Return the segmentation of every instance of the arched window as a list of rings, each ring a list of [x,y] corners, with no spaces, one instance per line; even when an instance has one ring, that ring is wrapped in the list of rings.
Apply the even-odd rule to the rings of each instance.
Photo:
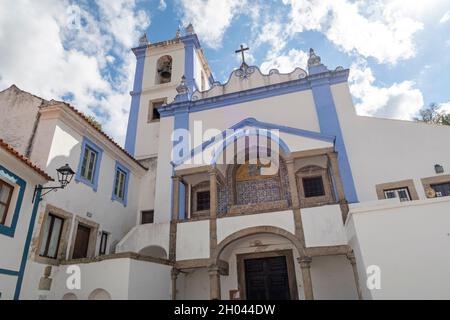
[[[157,62],[156,83],[157,84],[162,84],[171,82],[172,74],[172,57],[168,55],[167,55],[160,57]]]

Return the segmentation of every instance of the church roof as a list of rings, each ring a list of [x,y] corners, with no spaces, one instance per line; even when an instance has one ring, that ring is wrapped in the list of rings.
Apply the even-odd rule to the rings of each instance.
[[[23,155],[16,150],[10,145],[0,138],[0,148],[4,150],[16,158],[16,159],[25,164],[44,178],[48,181],[54,181],[54,179],[50,176],[43,170],[35,164],[28,158]]]

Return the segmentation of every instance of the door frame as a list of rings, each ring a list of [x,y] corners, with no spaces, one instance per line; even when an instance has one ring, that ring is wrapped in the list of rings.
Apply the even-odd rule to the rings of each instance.
[[[95,256],[97,240],[98,236],[99,224],[95,222],[82,217],[76,216],[74,223],[72,234],[72,238],[70,252],[70,256],[69,254],[70,259],[73,259],[74,250],[77,234],[78,229],[78,225],[81,225],[90,229],[89,241],[87,253],[87,258],[92,258]]]
[[[288,282],[291,300],[299,300],[296,276],[293,254],[292,248],[287,250],[279,250],[263,252],[251,253],[240,254],[236,255],[237,265],[238,289],[240,293],[241,300],[246,300],[246,287],[245,260],[252,259],[266,258],[277,257],[285,257],[286,261],[288,278]]]

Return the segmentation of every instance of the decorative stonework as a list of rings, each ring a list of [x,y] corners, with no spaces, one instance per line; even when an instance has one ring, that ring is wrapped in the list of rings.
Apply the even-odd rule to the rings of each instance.
[[[222,95],[246,90],[284,82],[306,78],[308,75],[305,70],[298,68],[289,73],[282,73],[275,69],[270,70],[268,74],[263,74],[259,68],[255,66],[248,66],[247,64],[243,64],[240,68],[233,71],[226,83],[214,82],[209,90],[200,92],[196,90],[192,96],[193,101]]]

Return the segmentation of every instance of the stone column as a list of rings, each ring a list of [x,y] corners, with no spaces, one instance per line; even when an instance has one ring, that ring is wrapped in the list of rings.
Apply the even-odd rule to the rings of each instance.
[[[347,257],[350,262],[352,266],[354,277],[356,287],[358,296],[358,299],[361,300],[363,299],[360,285],[358,272],[356,263],[356,259],[353,252],[347,254]]]
[[[177,225],[179,210],[179,203],[180,177],[174,175],[172,178],[173,189],[172,187],[172,213],[170,225],[169,256],[169,260],[175,261],[176,257],[176,241]]]
[[[179,270],[175,268],[172,268],[171,272],[172,286],[172,300],[177,300],[177,279],[179,274]]]
[[[220,300],[221,298],[221,287],[220,278],[219,267],[215,265],[214,265],[209,268],[210,286],[210,299],[213,300]]]
[[[310,270],[312,261],[311,257],[305,256],[297,259],[300,265],[302,273],[304,291],[305,299],[308,300],[314,300],[312,283]]]
[[[294,159],[288,158],[286,161],[288,176],[290,192],[291,196],[292,206],[294,216],[295,230],[295,234],[299,239],[304,248],[305,242],[304,233],[301,214],[299,197],[297,184],[294,167]]]
[[[211,256],[212,256],[217,246],[217,220],[216,222],[217,216],[218,201],[217,190],[217,173],[216,169],[209,170],[210,186],[210,252]]]
[[[339,168],[338,160],[336,152],[332,152],[327,154],[328,159],[333,173],[333,181],[334,181],[339,203],[341,208],[342,216],[344,223],[345,223],[348,213],[349,209],[348,207],[348,203],[345,197],[345,194],[343,184],[340,173]]]

